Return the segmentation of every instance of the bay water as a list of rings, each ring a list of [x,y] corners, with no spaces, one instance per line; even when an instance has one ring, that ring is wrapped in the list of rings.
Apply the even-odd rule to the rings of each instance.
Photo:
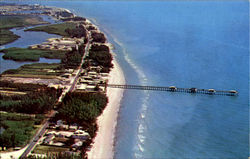
[[[26,29],[34,27],[35,26],[32,26],[30,27],[23,28],[23,27],[18,28],[10,29],[12,32],[20,37],[16,41],[0,46],[0,49],[5,49],[13,47],[26,48],[30,46],[31,45],[44,43],[48,38],[53,38],[60,37],[59,35],[51,34],[49,34],[45,32],[25,31]],[[9,60],[5,60],[1,57],[5,54],[0,52],[0,73],[1,73],[9,69],[15,69],[25,64],[40,63],[60,63],[61,60],[57,59],[54,59],[40,58],[40,60],[36,62],[18,61]],[[51,22],[49,23],[54,24],[57,22],[47,16],[40,16],[42,17],[44,21]]]

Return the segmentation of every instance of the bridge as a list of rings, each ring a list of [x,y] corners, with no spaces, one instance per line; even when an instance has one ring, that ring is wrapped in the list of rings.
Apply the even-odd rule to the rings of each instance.
[[[107,84],[106,87],[114,88],[127,89],[147,90],[160,91],[176,92],[180,92],[196,94],[201,94],[218,95],[236,96],[238,95],[238,92],[235,90],[231,90],[227,91],[211,89],[207,89],[189,88],[178,88],[174,86],[167,87],[151,86],[132,85],[125,85],[111,84]]]

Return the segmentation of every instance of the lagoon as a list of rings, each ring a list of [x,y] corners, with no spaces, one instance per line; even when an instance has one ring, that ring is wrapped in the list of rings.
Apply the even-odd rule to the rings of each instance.
[[[13,42],[5,45],[0,46],[0,49],[10,48],[11,47],[15,47],[26,48],[30,46],[30,45],[39,44],[46,41],[49,38],[53,38],[60,37],[59,35],[49,34],[44,32],[24,31],[25,30],[28,28],[30,28],[32,27],[29,27],[25,28],[17,28],[11,29],[12,32],[17,35],[21,37],[20,38]],[[0,73],[1,73],[9,69],[15,69],[25,64],[29,64],[36,63],[36,62],[19,62],[11,60],[5,60],[2,58],[3,54],[4,53],[0,53]],[[55,63],[60,63],[61,60],[57,59],[52,59],[40,58],[40,61],[39,59],[38,63]],[[57,21],[54,20],[47,17],[49,16],[41,16],[44,20],[49,22],[53,24]]]
[[[40,58],[40,60],[36,62],[24,62],[9,60],[5,60],[1,57],[5,54],[1,53],[0,54],[0,66],[1,70],[0,68],[0,73],[2,73],[7,70],[10,69],[15,69],[20,67],[26,64],[39,63],[60,63],[61,61],[62,60],[56,59],[52,59]]]

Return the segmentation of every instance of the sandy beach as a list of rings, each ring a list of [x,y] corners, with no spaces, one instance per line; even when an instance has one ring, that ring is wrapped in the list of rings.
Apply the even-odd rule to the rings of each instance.
[[[111,88],[107,88],[107,94],[109,101],[108,105],[107,106],[101,115],[98,117],[97,122],[99,128],[97,132],[97,135],[94,140],[93,145],[91,149],[87,154],[89,159],[109,159],[113,158],[114,153],[113,150],[114,137],[115,133],[115,129],[117,122],[117,118],[120,106],[120,104],[123,94],[123,90],[121,89]],[[122,71],[116,60],[114,59],[113,61],[114,67],[109,74],[109,84],[125,84],[125,79]]]
[[[17,151],[8,152],[4,152],[0,153],[0,158],[3,159],[16,159],[20,157],[28,146],[27,144],[25,147]]]

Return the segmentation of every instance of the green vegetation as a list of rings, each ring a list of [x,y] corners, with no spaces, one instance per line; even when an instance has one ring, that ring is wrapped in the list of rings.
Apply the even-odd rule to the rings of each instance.
[[[104,69],[100,71],[103,72],[109,72],[111,67],[113,67],[112,60],[113,59],[111,53],[110,55],[109,48],[107,46],[103,45],[92,45],[92,46],[89,53],[89,58],[95,60],[99,65],[103,66]]]
[[[1,15],[0,18],[1,19],[0,24],[0,29],[9,29],[19,27],[23,27],[35,25],[42,24],[47,24],[48,22],[43,21],[43,19],[42,18],[38,16],[28,15]]]
[[[91,35],[92,39],[93,37],[93,42],[104,43],[106,42],[106,39],[103,33],[92,32]]]
[[[5,94],[0,95],[0,103],[1,101],[0,110],[3,111],[14,112],[32,114],[42,114],[47,112],[54,108],[53,107],[53,106],[56,102],[62,91],[58,89],[53,88],[49,88],[44,85],[26,84],[14,83],[6,82],[2,81],[4,82],[0,82],[0,86],[2,87],[15,88],[19,91],[24,91],[28,93],[25,95],[15,95],[11,96],[3,95]]]
[[[60,147],[54,146],[41,145],[37,145],[33,151],[32,152],[36,154],[47,154],[53,152],[53,153],[64,152],[68,150],[69,148]]]
[[[2,73],[3,74],[14,74],[31,75],[41,75],[52,76],[56,76],[60,75],[65,71],[61,70],[61,64],[54,63],[50,64],[46,63],[34,63],[32,64],[26,64],[22,66],[17,69],[10,69]]]
[[[33,155],[29,155],[28,157],[21,158],[24,159],[87,159],[86,155],[84,158],[81,154],[77,155],[79,154],[71,154],[63,152],[60,153],[53,154],[47,154],[47,156],[42,157]],[[42,148],[43,150],[47,149],[44,147],[37,147],[39,148],[38,150]],[[35,150],[36,152],[36,149]]]
[[[97,29],[95,27],[90,25],[90,26],[87,27],[87,29],[88,31],[95,30]]]
[[[45,118],[41,115],[34,116],[18,114],[14,113],[2,113],[1,111],[0,116],[0,127],[4,128],[4,130],[0,136],[0,146],[10,148],[10,147],[23,146],[29,141],[32,135],[34,135],[37,129],[38,128],[33,125],[37,124],[41,124],[41,121]]]
[[[65,29],[65,31],[69,36],[73,38],[76,37],[77,38],[86,37],[86,33],[87,35],[85,27],[83,25],[79,25],[79,26],[74,27],[76,28],[71,29],[69,28]]]
[[[71,68],[73,69],[79,67],[80,63],[81,64],[82,57],[84,54],[84,50],[85,46],[83,43],[81,46],[80,44],[78,51],[74,49],[71,51],[66,53],[64,58],[61,60],[61,64],[62,64],[64,68]]]
[[[75,17],[67,18],[61,19],[64,21],[86,21],[86,18],[81,17],[77,16]]]
[[[71,52],[67,53],[65,58],[63,59],[62,59],[61,63],[63,64],[64,68],[77,68],[81,63],[82,55],[76,52]]]
[[[6,113],[1,112],[0,117],[0,127],[5,129],[4,130],[0,137],[0,146],[10,148],[10,147],[23,146],[27,143],[34,134],[44,118],[43,114],[53,109],[53,105],[57,102],[58,98],[61,94],[62,90],[60,89],[49,88],[45,85],[27,84],[18,83],[14,83],[6,81],[1,81],[0,86],[1,90],[13,90],[27,93],[23,95],[19,94],[9,95],[4,94],[0,94],[0,111],[5,111]],[[24,114],[16,114],[18,113],[26,113]]]
[[[34,121],[36,125],[40,125],[43,119],[45,118],[44,115],[41,114],[33,115],[26,114],[14,113],[0,112],[1,115],[0,116],[1,121],[5,121],[9,120],[14,121],[20,121],[25,120],[29,121],[30,120]]]
[[[14,33],[10,31],[5,29],[0,29],[0,45],[3,45],[14,41],[18,39],[20,37],[18,35],[12,34]]]
[[[11,89],[19,91],[25,91],[23,92],[30,91],[34,91],[40,89],[45,89],[46,87],[45,85],[41,85],[26,83],[14,83],[7,81],[0,81],[0,87],[7,89]]]
[[[95,122],[97,117],[100,115],[106,106],[108,100],[105,94],[100,93],[78,92],[73,92],[71,93],[67,93],[61,104],[59,107],[58,113],[56,118],[58,119],[62,119],[66,121],[70,124],[71,123],[77,123],[83,126],[89,132],[91,137],[95,137],[96,126]]]
[[[61,120],[65,121],[69,124],[76,123],[83,127],[84,130],[89,133],[91,139],[88,140],[83,143],[82,148],[82,154],[85,155],[86,153],[87,147],[89,147],[91,143],[91,140],[95,137],[97,129],[96,119],[102,112],[106,106],[108,102],[108,99],[105,94],[101,93],[79,92],[69,92],[71,93],[67,93],[62,102],[58,107],[58,115],[57,113],[54,119],[56,121],[60,119]]]
[[[24,30],[27,31],[40,31],[47,32],[47,33],[60,35],[66,37],[78,37],[76,38],[86,37],[86,30],[84,26],[82,25],[78,25],[78,23],[70,22],[67,22],[59,24],[54,24],[50,25],[35,27],[30,29]]]
[[[48,79],[53,79],[57,78],[57,76],[47,75],[40,75],[26,74],[5,74],[0,76],[2,77],[17,78],[33,78]]]
[[[3,52],[4,54],[3,58],[6,59],[11,59],[17,61],[39,61],[40,57],[48,58],[53,59],[60,59],[64,58],[66,52],[65,51],[51,50],[42,50],[38,49],[22,48],[18,48],[14,47],[12,48],[11,48],[0,50],[0,52]]]
[[[6,44],[14,41],[20,37],[16,35],[12,33],[14,32],[9,31],[9,29],[17,27],[22,27],[34,25],[40,24],[44,24],[48,22],[43,21],[41,17],[37,16],[33,16],[29,15],[30,16],[24,15],[21,16],[17,15],[8,15],[6,16],[0,15],[0,45]]]
[[[51,34],[55,34],[67,37],[71,36],[70,35],[70,34],[64,31],[67,29],[75,29],[78,24],[77,23],[69,22],[65,22],[67,23],[55,24],[49,25],[36,27],[25,30],[28,31],[41,31],[46,32]]]

